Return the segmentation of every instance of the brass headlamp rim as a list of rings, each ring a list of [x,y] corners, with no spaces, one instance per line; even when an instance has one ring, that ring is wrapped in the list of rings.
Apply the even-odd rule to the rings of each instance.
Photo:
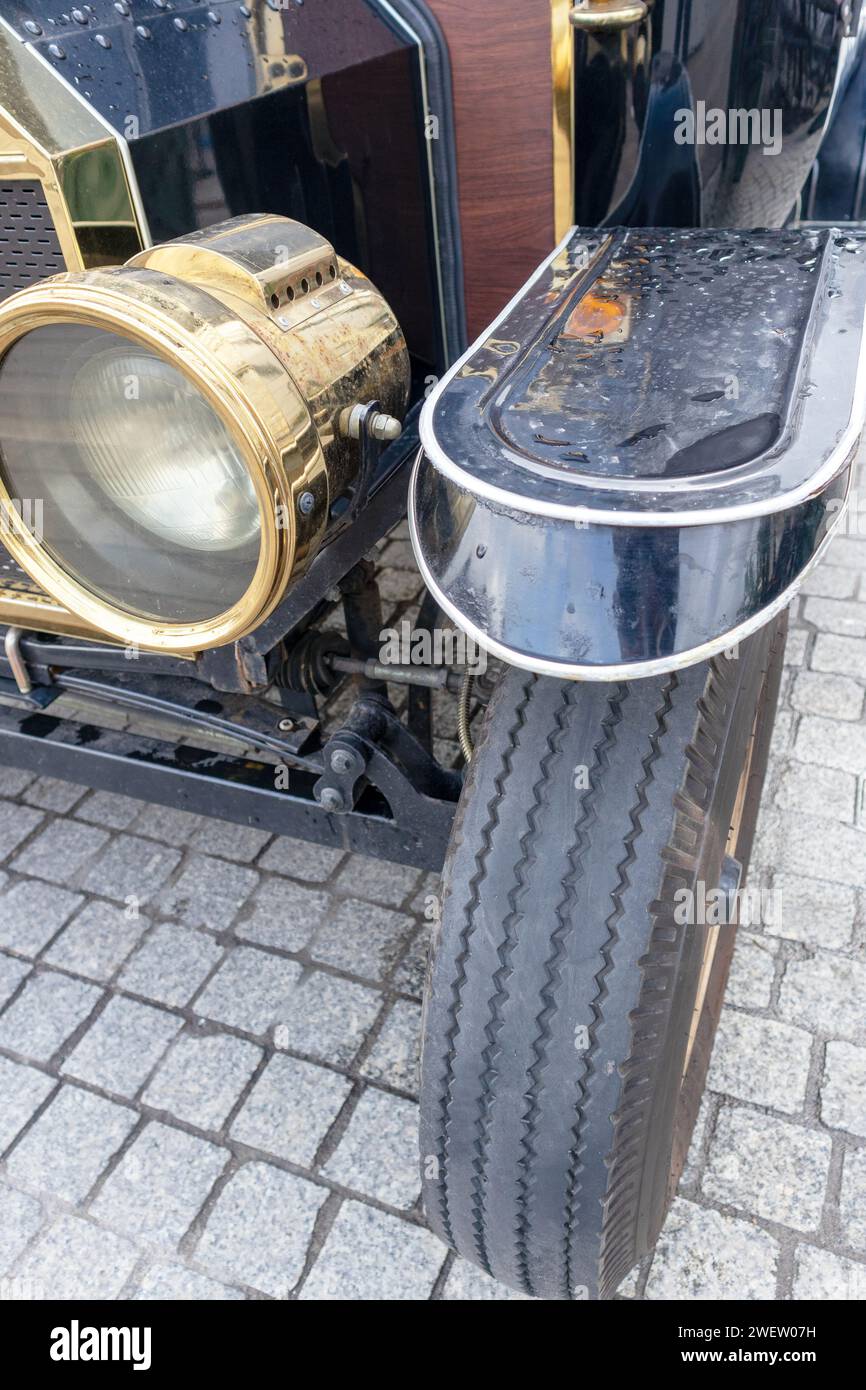
[[[298,516],[295,500],[302,487],[318,492],[318,520],[311,521],[311,530],[323,526],[327,508],[326,474],[321,449],[306,406],[290,376],[251,325],[199,287],[152,272],[93,272],[64,273],[21,291],[0,306],[0,364],[12,345],[34,329],[53,323],[78,323],[108,329],[150,348],[179,370],[208,401],[237,443],[256,492],[261,523],[259,561],[252,581],[242,599],[215,617],[196,623],[170,624],[135,615],[101,597],[66,572],[25,525],[12,504],[5,507],[11,520],[3,541],[15,560],[63,606],[93,627],[128,645],[185,654],[224,645],[254,630],[276,606],[292,572],[298,548]],[[285,461],[298,455],[299,423],[309,442],[301,476],[290,476]],[[268,387],[275,379],[282,385],[286,399],[282,408]],[[0,469],[0,503],[13,504]],[[189,305],[194,305],[189,328],[177,320]],[[178,318],[170,311],[172,294],[179,296]],[[160,293],[147,293],[149,280]]]

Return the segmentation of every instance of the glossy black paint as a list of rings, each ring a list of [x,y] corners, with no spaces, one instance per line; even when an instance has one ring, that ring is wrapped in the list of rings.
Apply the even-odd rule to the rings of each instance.
[[[850,467],[821,495],[790,511],[734,523],[677,527],[616,527],[592,523],[577,529],[573,523],[508,511],[472,497],[429,466],[420,471],[413,501],[422,558],[441,594],[465,620],[491,642],[507,649],[515,663],[566,667],[605,668],[664,661],[675,667],[680,657],[718,639],[768,608],[799,576],[838,517],[849,479]]]
[[[431,462],[470,491],[520,511],[571,516],[581,507],[587,520],[620,519],[629,526],[672,516],[702,522],[783,508],[842,468],[859,426],[863,324],[866,307],[866,238],[862,234],[780,229],[756,231],[625,228],[609,232],[576,230],[532,279],[489,332],[457,365],[423,409],[420,436]]]
[[[780,226],[790,217],[817,153],[834,86],[845,22],[842,0],[657,0],[647,21],[622,35],[575,35],[575,222],[585,225],[608,223],[677,226]],[[709,110],[754,110],[770,112],[769,145],[779,144],[778,152],[765,155],[763,143],[677,144],[677,111],[701,104]]]
[[[395,309],[415,358],[418,383],[442,366],[460,340],[461,326],[445,324],[437,272],[418,47],[367,0],[248,0],[119,0],[97,0],[78,9],[63,10],[56,0],[14,0],[9,17],[19,32],[128,142],[152,241],[163,241],[241,214],[264,211],[288,216],[313,226],[374,281]]]

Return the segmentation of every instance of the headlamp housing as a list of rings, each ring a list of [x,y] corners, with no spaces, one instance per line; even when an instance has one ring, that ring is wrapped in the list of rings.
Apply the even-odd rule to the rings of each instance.
[[[385,412],[402,419],[409,393],[409,358],[399,324],[376,289],[314,232],[282,217],[240,218],[140,253],[123,267],[63,274],[23,290],[0,306],[0,498],[10,519],[4,543],[24,570],[65,608],[96,630],[144,648],[190,653],[233,641],[258,627],[318,551],[334,501],[352,487],[360,462],[360,445],[340,428],[351,407],[376,398]],[[22,493],[39,504],[41,534],[23,522]]]

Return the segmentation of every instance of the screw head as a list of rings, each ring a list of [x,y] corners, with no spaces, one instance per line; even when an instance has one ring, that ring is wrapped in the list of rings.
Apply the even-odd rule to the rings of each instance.
[[[342,794],[337,788],[329,787],[324,787],[319,796],[320,805],[327,811],[334,813],[342,812],[345,808],[345,799]]]
[[[354,765],[354,759],[351,753],[344,749],[338,748],[331,753],[330,760],[330,765],[332,770],[336,773],[341,775],[348,774],[352,769]]]
[[[306,491],[301,493],[298,499],[298,508],[301,513],[306,516],[312,512],[315,505],[315,498],[311,492]]]

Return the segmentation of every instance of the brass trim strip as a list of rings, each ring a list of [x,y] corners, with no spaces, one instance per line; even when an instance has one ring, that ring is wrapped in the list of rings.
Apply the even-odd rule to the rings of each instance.
[[[571,23],[572,0],[551,0],[551,52],[553,87],[553,157],[555,237],[559,242],[574,223],[574,130],[573,126],[574,34]]]

